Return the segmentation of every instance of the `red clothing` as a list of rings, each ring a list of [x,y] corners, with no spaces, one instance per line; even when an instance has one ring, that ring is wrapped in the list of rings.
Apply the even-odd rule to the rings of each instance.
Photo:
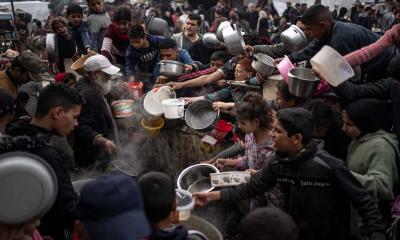
[[[124,66],[125,64],[125,54],[127,49],[130,44],[129,38],[127,34],[120,34],[117,30],[115,24],[115,22],[108,27],[104,37],[102,46],[101,50],[101,54],[105,56],[111,61]]]
[[[187,74],[185,74],[175,80],[179,82],[185,81],[196,78],[200,76],[210,74],[216,71],[212,68],[208,68],[206,69],[197,71]]]
[[[400,46],[400,24],[395,25],[382,36],[379,40],[374,43],[352,52],[348,54],[344,57],[347,62],[352,66],[357,66],[369,61],[380,54],[386,49],[394,45],[396,45],[398,49]]]

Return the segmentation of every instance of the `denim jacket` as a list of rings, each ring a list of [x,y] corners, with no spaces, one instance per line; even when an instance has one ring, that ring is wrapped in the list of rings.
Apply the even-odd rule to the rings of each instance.
[[[92,50],[91,43],[88,28],[86,23],[85,22],[81,22],[78,26],[73,26],[69,21],[68,26],[68,30],[71,35],[72,38],[75,42],[81,54],[86,54],[86,50],[87,48],[91,48]]]

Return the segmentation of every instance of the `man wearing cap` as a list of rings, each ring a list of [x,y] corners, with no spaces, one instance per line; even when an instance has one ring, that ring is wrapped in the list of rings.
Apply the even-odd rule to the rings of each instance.
[[[146,239],[150,234],[150,228],[144,210],[144,205],[142,199],[142,195],[139,187],[135,180],[125,175],[111,175],[101,177],[85,185],[80,194],[80,199],[78,207],[80,216],[79,221],[75,226],[76,234],[79,240],[137,240]]]
[[[29,80],[40,81],[42,80],[41,72],[40,71],[43,65],[43,61],[36,55],[32,52],[26,51],[21,54],[15,58],[12,62],[11,69],[5,70],[0,72],[0,88],[9,91],[15,99],[17,96],[18,88],[23,84],[28,82]]]
[[[117,128],[110,109],[105,97],[111,90],[111,75],[115,74],[120,70],[110,63],[108,59],[102,55],[95,55],[87,59],[84,63],[85,74],[77,84],[76,89],[85,99],[85,103],[83,104],[81,114],[78,120],[79,124],[74,133],[74,153],[76,162],[79,166],[84,167],[93,166],[96,161],[97,168],[104,171],[112,157],[116,152],[116,143],[118,140]]]
[[[4,132],[8,124],[9,123],[13,120],[15,107],[14,100],[11,94],[7,91],[3,89],[0,89],[0,139],[4,134]]]

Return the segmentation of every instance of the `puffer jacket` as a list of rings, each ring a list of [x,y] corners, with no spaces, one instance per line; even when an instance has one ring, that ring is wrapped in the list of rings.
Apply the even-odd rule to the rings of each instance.
[[[76,193],[74,192],[70,177],[66,169],[61,154],[49,143],[52,136],[51,131],[34,125],[21,123],[13,125],[7,130],[6,135],[0,138],[0,154],[3,153],[13,151],[25,151],[37,155],[42,158],[51,166],[55,173],[57,178],[58,190],[55,202],[48,212],[41,218],[41,224],[39,228],[40,233],[44,236],[50,236],[54,239],[61,240],[69,238],[69,234],[72,232],[74,220],[77,219],[77,203],[78,199]]]
[[[222,189],[221,194],[221,200],[239,200],[248,199],[265,192],[279,183],[286,200],[285,209],[294,219],[300,230],[300,240],[345,240],[350,239],[350,201],[359,212],[367,228],[370,239],[385,239],[385,228],[382,222],[382,217],[374,200],[345,166],[343,162],[333,157],[321,149],[317,149],[316,143],[312,142],[296,156],[291,158],[281,153],[276,153],[276,158],[268,165],[251,177],[250,182],[231,188]]]

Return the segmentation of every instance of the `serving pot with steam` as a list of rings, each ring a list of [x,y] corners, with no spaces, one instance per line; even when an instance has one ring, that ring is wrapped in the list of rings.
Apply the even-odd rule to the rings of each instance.
[[[162,75],[171,78],[175,78],[179,77],[183,74],[184,68],[184,64],[180,62],[171,60],[162,60],[158,63],[160,66],[160,75]]]
[[[291,25],[288,29],[282,32],[280,36],[282,42],[285,48],[292,52],[296,52],[304,48],[308,43],[308,39],[306,35],[300,28],[295,25]]]

